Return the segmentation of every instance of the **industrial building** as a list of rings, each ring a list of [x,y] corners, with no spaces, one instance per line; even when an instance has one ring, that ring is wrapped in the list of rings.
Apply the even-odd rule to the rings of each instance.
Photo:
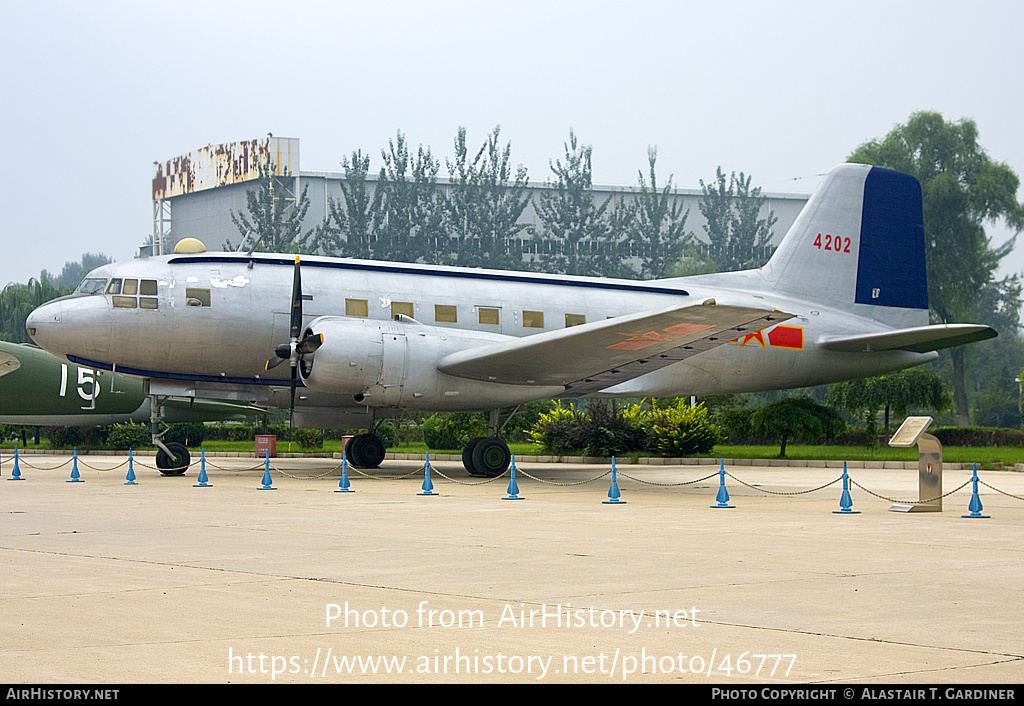
[[[254,188],[259,175],[259,164],[269,162],[275,165],[277,176],[290,176],[294,195],[307,190],[310,205],[303,223],[303,231],[322,224],[329,213],[329,200],[343,201],[341,185],[345,178],[345,172],[303,171],[300,164],[299,138],[268,137],[226,144],[208,145],[178,157],[154,164],[153,190],[153,245],[142,248],[141,255],[172,252],[176,243],[185,238],[198,238],[211,250],[221,250],[228,241],[237,245],[242,237],[232,219],[232,213],[247,213],[246,191]],[[766,200],[762,216],[771,211],[777,219],[773,229],[773,245],[779,241],[795,220],[809,197],[800,194],[762,193]],[[685,225],[698,241],[707,242],[703,227],[705,220],[698,206],[703,193],[699,188],[676,188],[671,192],[689,214]],[[534,182],[528,188],[531,198],[519,221],[523,225],[540,225],[534,204],[538,196],[551,187],[541,182]],[[628,197],[639,192],[637,187],[604,186],[594,185],[594,199],[601,203],[610,196]],[[371,168],[366,181],[373,187],[378,178]],[[446,178],[438,177],[439,188],[453,188]],[[530,247],[517,242],[509,247]]]

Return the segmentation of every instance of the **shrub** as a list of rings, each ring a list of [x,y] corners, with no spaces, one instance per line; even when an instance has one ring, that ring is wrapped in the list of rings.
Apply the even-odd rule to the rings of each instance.
[[[323,431],[319,429],[301,428],[292,429],[291,440],[303,448],[318,448],[322,446],[323,436]]]
[[[428,417],[423,424],[423,438],[428,447],[433,450],[448,450],[461,449],[471,438],[485,435],[487,426],[482,413],[437,413]]]
[[[530,440],[553,454],[562,454],[575,449],[570,443],[570,432],[582,422],[583,414],[572,407],[563,407],[559,401],[555,406],[548,411],[539,413],[537,420],[528,433]]]
[[[386,448],[391,448],[397,446],[399,442],[399,431],[397,423],[391,420],[387,420],[377,425],[375,430],[384,442]]]
[[[679,399],[669,407],[659,409],[654,403],[649,410],[642,404],[632,405],[619,412],[611,411],[606,404],[594,404],[585,412],[559,405],[539,415],[538,421],[530,431],[530,439],[552,453],[582,452],[600,456],[609,456],[627,452],[640,452],[679,455],[710,452],[714,445],[723,441],[723,436],[719,428],[711,422],[703,404],[691,409],[684,399]]]
[[[49,441],[52,448],[70,448],[82,444],[83,436],[79,427],[58,426],[53,426],[47,427],[43,430],[43,437]]]
[[[179,423],[171,424],[164,438],[164,442],[174,442],[193,447],[200,446],[206,438],[206,427],[203,423],[197,422],[191,422],[187,423]]]
[[[683,398],[679,398],[670,408],[653,410],[651,414],[658,451],[670,456],[683,456],[695,453],[709,453],[717,443],[721,443],[724,439],[721,429],[710,421],[707,410],[703,403],[691,408]]]
[[[116,423],[110,426],[107,441],[112,448],[120,450],[125,450],[151,446],[151,431],[148,425],[130,421],[122,423]]]
[[[1024,446],[1024,432],[1017,429],[999,428],[965,427],[952,427],[929,430],[940,442],[944,446],[959,446],[974,447],[997,446],[1010,446],[1019,447]]]

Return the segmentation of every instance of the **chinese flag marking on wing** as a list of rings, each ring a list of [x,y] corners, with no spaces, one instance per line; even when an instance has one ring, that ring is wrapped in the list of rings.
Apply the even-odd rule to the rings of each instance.
[[[804,350],[804,331],[802,327],[783,325],[779,325],[768,332],[768,339],[772,348],[777,348],[795,350]]]
[[[680,336],[696,333],[713,327],[710,325],[706,325],[690,323],[680,323],[662,330],[672,336]]]
[[[752,341],[756,341],[762,349],[766,349],[766,347],[762,330],[744,336],[740,345],[741,348],[745,346]]]
[[[639,350],[658,343],[671,340],[671,338],[654,331],[641,334],[635,334],[619,333],[619,335],[629,336],[629,339],[607,347],[608,349],[625,350]]]

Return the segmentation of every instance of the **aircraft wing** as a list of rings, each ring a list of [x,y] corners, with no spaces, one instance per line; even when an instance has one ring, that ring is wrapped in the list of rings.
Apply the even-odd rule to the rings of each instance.
[[[998,333],[989,326],[970,324],[942,324],[902,329],[878,333],[844,336],[826,337],[819,339],[818,344],[822,349],[844,352],[877,352],[897,349],[921,353],[957,346],[996,337]]]
[[[458,377],[505,384],[564,385],[568,397],[585,395],[643,375],[743,336],[789,319],[792,315],[770,310],[718,305],[711,299],[701,304],[673,307],[613,318],[487,345],[450,354],[437,363],[441,372]]]

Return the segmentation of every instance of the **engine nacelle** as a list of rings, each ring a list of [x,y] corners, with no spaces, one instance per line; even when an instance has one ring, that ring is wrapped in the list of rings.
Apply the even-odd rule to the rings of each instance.
[[[325,393],[352,395],[356,402],[375,407],[395,407],[440,411],[492,409],[559,394],[564,388],[496,384],[463,379],[440,373],[436,366],[440,360],[451,353],[506,340],[508,336],[485,332],[427,326],[414,321],[384,321],[358,318],[325,316],[312,321],[304,334],[323,334],[323,343],[314,354],[305,355],[299,366],[300,377],[308,388]]]

